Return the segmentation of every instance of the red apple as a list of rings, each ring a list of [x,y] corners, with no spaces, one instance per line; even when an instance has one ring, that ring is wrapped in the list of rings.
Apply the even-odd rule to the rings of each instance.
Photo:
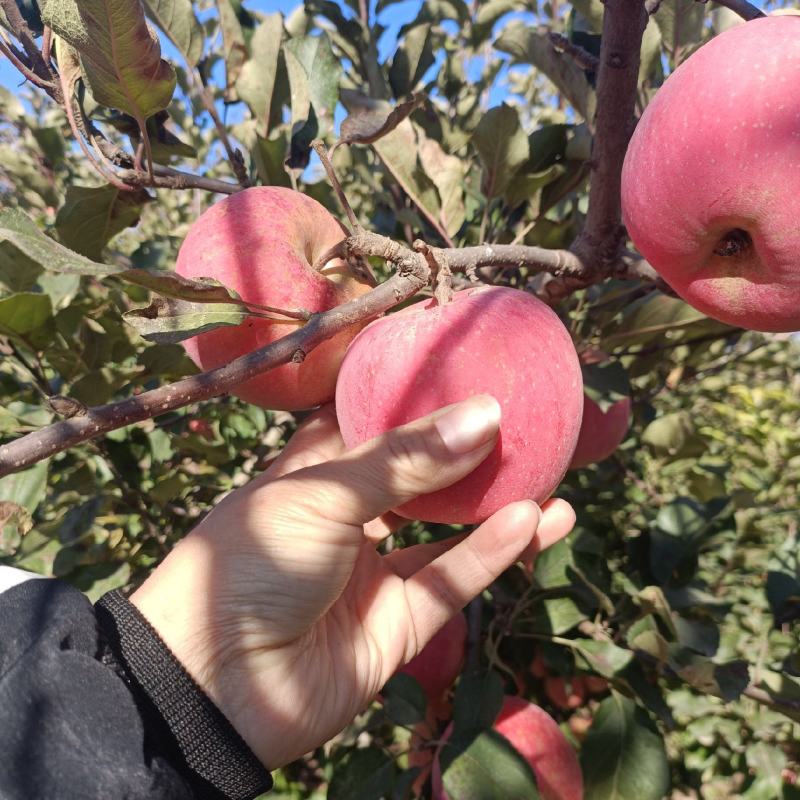
[[[451,687],[459,673],[464,662],[467,633],[467,625],[463,614],[459,613],[444,625],[416,657],[398,671],[416,679],[422,687],[430,701],[436,702]]]
[[[218,280],[248,302],[288,310],[301,308],[314,312],[327,310],[368,291],[369,286],[358,281],[341,259],[332,260],[319,271],[312,269],[314,262],[345,235],[337,220],[312,197],[281,187],[254,187],[227,197],[206,210],[192,226],[179,251],[175,271],[187,278],[209,277]],[[312,350],[302,363],[288,363],[239,385],[233,394],[264,408],[294,410],[311,407],[332,399],[338,370],[347,345],[361,326],[353,326]],[[216,368],[295,330],[295,321],[276,322],[250,317],[239,326],[217,328],[183,342],[190,357],[204,370]]]
[[[494,730],[503,735],[529,764],[534,773],[542,800],[583,800],[583,779],[577,755],[553,718],[539,707],[520,698],[510,696],[505,698],[501,711],[493,726]],[[434,761],[432,777],[433,800],[450,800],[443,786],[438,752]],[[451,725],[442,737],[447,740],[452,730]]]
[[[545,693],[552,704],[558,708],[565,710],[578,708],[585,703],[587,694],[584,680],[579,676],[572,677],[568,680],[560,676],[551,676],[544,679]]]
[[[592,398],[585,394],[583,417],[577,446],[569,469],[580,469],[608,458],[618,447],[624,439],[630,426],[631,400],[626,397],[615,402],[604,411]],[[608,354],[597,348],[587,348],[578,355],[582,364],[597,364],[609,360]]]
[[[494,451],[470,475],[450,487],[415,499],[395,510],[402,516],[442,523],[472,523],[482,521],[509,502],[530,498],[540,503],[547,499],[559,484],[575,450],[582,412],[583,394],[580,367],[571,338],[554,311],[525,291],[498,287],[480,287],[456,292],[452,301],[441,306],[434,300],[421,302],[370,324],[353,340],[343,362],[336,388],[336,409],[345,444],[349,449],[394,427],[419,418],[439,408],[483,392],[495,396],[502,408],[500,439]]]
[[[756,19],[725,31],[700,48],[669,77],[645,111],[631,139],[622,174],[623,220],[636,247],[683,299],[707,315],[730,324],[762,331],[791,331],[800,329],[800,98],[800,17],[785,16]]]
[[[624,439],[630,426],[631,404],[630,398],[626,397],[615,402],[604,411],[591,397],[585,396],[582,423],[576,448],[569,469],[579,469],[604,460],[614,453]]]

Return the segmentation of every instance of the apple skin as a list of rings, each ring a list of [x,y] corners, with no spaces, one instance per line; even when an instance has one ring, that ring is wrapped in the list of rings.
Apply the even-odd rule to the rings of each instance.
[[[342,260],[331,261],[319,272],[312,269],[314,261],[345,236],[341,226],[329,212],[313,198],[283,187],[253,187],[229,196],[207,209],[193,224],[180,249],[175,272],[186,278],[212,277],[239,294],[247,302],[288,310],[302,308],[314,312],[327,310],[367,292],[370,287],[356,279]],[[287,363],[241,384],[232,393],[247,401],[269,409],[295,410],[312,407],[333,399],[336,377],[345,349],[361,326],[351,326],[312,350],[301,363]],[[239,326],[214,329],[182,342],[189,356],[203,370],[213,369],[280,338],[296,329],[294,322],[276,322],[250,317]]]
[[[542,800],[583,800],[583,780],[580,766],[576,753],[554,719],[539,707],[519,697],[507,696],[493,726],[494,730],[503,735],[526,760],[534,772]],[[450,800],[443,786],[438,751],[432,770],[433,800]],[[444,734],[443,739],[448,739],[452,729],[451,725]]]
[[[563,676],[548,676],[544,680],[544,688],[548,699],[555,706],[563,710],[570,710],[578,708],[586,702],[587,692],[585,683],[582,677],[574,676],[567,681]]]
[[[414,677],[422,687],[430,702],[437,702],[452,685],[459,674],[464,661],[467,635],[467,625],[463,614],[459,613],[446,623],[433,637],[419,654],[397,672]]]
[[[508,503],[529,498],[541,503],[551,495],[565,474],[577,442],[583,403],[582,379],[577,354],[567,331],[553,310],[530,294],[514,289],[487,286],[457,291],[451,302],[439,306],[435,300],[421,302],[369,324],[350,344],[340,371],[336,392],[336,408],[344,443],[349,449],[392,428],[417,419],[437,409],[481,393],[492,394],[503,408],[499,442],[487,458],[467,477],[448,488],[422,496],[394,510],[406,518],[453,524],[481,522]]]
[[[605,411],[591,398],[584,396],[583,418],[577,445],[570,466],[570,470],[579,469],[604,460],[614,453],[625,438],[630,426],[631,408],[631,401],[629,397],[616,401]]]
[[[622,218],[637,249],[684,300],[709,316],[726,323],[760,331],[792,331],[800,329],[800,131],[800,17],[791,16],[759,18],[730,29],[705,44],[674,71],[646,109],[629,143],[622,174]]]

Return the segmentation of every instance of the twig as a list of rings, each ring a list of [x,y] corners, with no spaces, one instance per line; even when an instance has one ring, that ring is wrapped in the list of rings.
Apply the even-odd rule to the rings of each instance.
[[[31,31],[21,14],[15,0],[0,0],[0,4],[12,31],[22,45],[28,57],[32,71],[43,80],[52,84],[55,80],[55,76],[49,66],[43,58],[42,54],[36,44]]]
[[[236,178],[242,188],[250,187],[250,183],[240,151],[232,146],[226,129],[220,118],[211,95],[203,82],[199,70],[186,63],[187,74],[201,101],[210,115],[227,155]]]
[[[29,81],[39,87],[46,90],[54,87],[53,83],[43,79],[29,68],[22,60],[19,53],[14,52],[12,46],[6,44],[4,41],[0,40],[0,53],[6,56],[16,69]]]
[[[548,37],[556,51],[569,55],[578,66],[585,70],[594,71],[598,70],[600,62],[599,58],[578,45],[570,41],[568,37],[556,32],[549,32]]]
[[[119,179],[114,172],[97,159],[90,150],[78,126],[74,110],[72,92],[65,73],[62,69],[59,74],[60,82],[64,100],[63,105],[71,131],[78,144],[91,165],[101,176],[111,184],[122,191],[130,191],[134,189]]]
[[[325,144],[320,139],[316,139],[310,144],[318,156],[324,168],[330,183],[336,194],[337,198],[354,230],[360,230],[362,228],[342,188],[329,157]]]
[[[300,360],[315,347],[350,325],[372,318],[411,296],[427,283],[429,274],[424,262],[416,259],[410,265],[399,252],[403,266],[389,280],[355,300],[314,316],[305,326],[278,340],[217,369],[184,379],[118,402],[88,409],[85,415],[63,420],[0,446],[0,476],[22,469],[59,452],[113,430],[144,420],[198,401],[224,394],[239,384],[282,364]]]
[[[777,710],[787,710],[795,712],[800,712],[800,700],[795,700],[781,696],[777,696],[755,686],[750,685],[741,694],[761,704]]]
[[[744,19],[750,21],[760,17],[764,17],[768,15],[745,0],[715,0],[716,4],[727,8],[734,12]],[[706,0],[698,0],[698,2],[706,2]]]
[[[49,68],[51,64],[52,36],[52,29],[48,26],[44,26],[42,44],[42,56],[45,63]]]
[[[118,176],[127,183],[134,187],[151,185],[160,188],[174,189],[178,190],[195,188],[222,194],[233,194],[243,190],[241,185],[203,176],[176,170],[156,164],[154,168],[154,178],[151,180],[147,172],[133,169],[122,169],[117,172]]]

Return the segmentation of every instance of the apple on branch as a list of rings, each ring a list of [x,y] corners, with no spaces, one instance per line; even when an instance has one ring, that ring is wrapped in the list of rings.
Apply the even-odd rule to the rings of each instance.
[[[637,249],[684,300],[710,317],[745,328],[763,331],[795,331],[800,327],[800,16],[762,17],[725,31],[704,45],[673,72],[646,109],[630,141],[622,173],[622,205],[624,222]]]
[[[331,309],[368,291],[371,287],[357,278],[342,259],[333,259],[316,271],[312,265],[346,235],[337,220],[314,199],[293,190],[273,186],[251,188],[229,196],[209,208],[193,224],[180,249],[175,270],[185,278],[212,277],[239,294],[246,303],[293,311],[301,308],[314,313]],[[297,410],[316,406],[333,398],[337,373],[348,344],[365,322],[349,327],[312,350],[300,363],[288,363],[239,385],[234,393],[246,401],[270,409]],[[239,326],[221,327],[198,335],[183,342],[188,354],[202,370],[214,369],[289,334],[299,321],[250,317]]]

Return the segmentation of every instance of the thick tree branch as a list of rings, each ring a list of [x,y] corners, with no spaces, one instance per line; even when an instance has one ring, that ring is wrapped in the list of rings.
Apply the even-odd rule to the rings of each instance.
[[[585,226],[571,248],[587,271],[583,277],[564,276],[547,282],[540,292],[548,302],[555,304],[575,290],[597,282],[605,276],[627,272],[628,267],[622,257],[624,230],[621,223],[621,171],[628,143],[635,124],[634,115],[642,39],[648,19],[644,0],[606,0],[597,83],[597,112],[595,120],[595,134],[592,152],[589,203]]]
[[[211,398],[228,392],[235,386],[282,364],[301,360],[319,344],[350,325],[376,316],[417,292],[428,281],[429,273],[423,262],[415,259],[413,263],[404,260],[403,265],[393,277],[361,297],[315,316],[303,327],[277,341],[235,360],[223,367],[178,381],[121,401],[90,409],[84,414],[45,427],[0,447],[0,477],[24,468],[64,450],[108,432],[176,409],[194,402]]]
[[[600,62],[597,84],[597,112],[595,122],[595,137],[592,151],[589,202],[585,227],[572,248],[586,263],[609,264],[618,259],[623,237],[621,222],[621,170],[628,143],[635,124],[634,114],[642,38],[648,19],[643,0],[608,0],[605,4]]]
[[[734,12],[744,19],[748,21],[767,16],[767,14],[745,0],[715,0],[716,4],[727,8]],[[698,0],[698,2],[707,2],[707,0]]]

